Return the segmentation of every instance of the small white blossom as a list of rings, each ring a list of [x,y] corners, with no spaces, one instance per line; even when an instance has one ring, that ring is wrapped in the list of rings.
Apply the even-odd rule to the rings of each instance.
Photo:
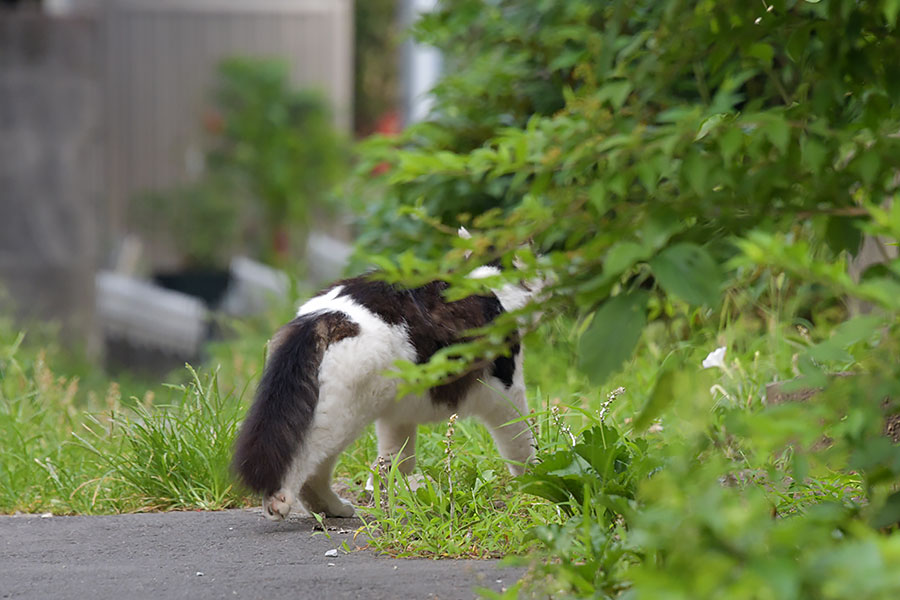
[[[705,369],[717,367],[722,369],[726,369],[724,359],[727,348],[724,346],[717,348],[713,351],[709,353],[702,363],[702,367]]]

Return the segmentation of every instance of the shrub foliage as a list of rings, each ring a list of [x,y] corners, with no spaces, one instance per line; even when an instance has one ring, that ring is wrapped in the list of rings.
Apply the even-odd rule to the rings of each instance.
[[[434,116],[397,137],[374,139],[364,147],[360,181],[367,185],[362,224],[364,249],[388,277],[414,283],[449,265],[457,294],[471,293],[484,284],[463,277],[476,263],[499,257],[508,268],[502,280],[538,277],[550,283],[539,310],[576,317],[577,364],[595,386],[607,385],[643,344],[665,349],[630,423],[620,431],[595,424],[568,448],[549,452],[524,488],[568,505],[573,518],[536,532],[554,553],[568,558],[550,568],[562,594],[613,596],[625,590],[646,597],[796,597],[889,596],[900,589],[898,577],[884,568],[898,557],[900,450],[880,435],[884,410],[893,411],[898,393],[896,361],[900,262],[885,251],[884,262],[853,279],[846,268],[863,235],[900,238],[900,206],[892,202],[900,182],[900,44],[897,0],[650,1],[448,0],[416,26],[415,34],[443,50],[448,71],[435,90]],[[715,340],[734,341],[772,356],[766,376],[823,392],[804,404],[767,404],[762,386],[729,361],[701,372],[696,343],[699,325],[719,325]],[[463,367],[477,355],[503,352],[503,342],[523,315],[513,315],[476,342],[439,353],[429,365],[402,367],[410,389],[421,388]],[[660,417],[666,424],[666,444],[643,445],[646,429]],[[847,299],[862,299],[875,309],[870,316],[851,316]],[[371,197],[372,168],[386,164],[380,198]],[[473,240],[451,240],[459,224],[473,230]]]

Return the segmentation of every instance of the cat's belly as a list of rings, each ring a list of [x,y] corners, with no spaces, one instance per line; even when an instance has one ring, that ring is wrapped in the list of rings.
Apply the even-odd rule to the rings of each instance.
[[[397,423],[409,423],[414,424],[435,422],[447,420],[454,411],[447,406],[436,404],[427,396],[410,396],[393,400],[386,405],[379,417]]]

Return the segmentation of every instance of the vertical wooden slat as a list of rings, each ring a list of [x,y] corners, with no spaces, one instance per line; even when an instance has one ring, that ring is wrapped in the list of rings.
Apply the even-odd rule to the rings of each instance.
[[[290,65],[291,80],[298,85],[318,89],[332,100],[336,122],[345,129],[350,127],[352,31],[352,0],[313,0],[242,2],[233,0],[109,0],[105,21],[108,59],[106,68],[107,154],[111,225],[122,229],[128,201],[141,190],[167,187],[185,179],[185,156],[189,147],[202,145],[201,115],[204,103],[208,101],[218,63],[225,57],[240,55],[283,57]]]

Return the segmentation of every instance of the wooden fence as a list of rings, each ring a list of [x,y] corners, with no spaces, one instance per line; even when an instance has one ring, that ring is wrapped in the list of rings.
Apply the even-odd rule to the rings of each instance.
[[[331,101],[338,126],[349,130],[352,99],[352,53],[353,43],[352,0],[109,0],[104,11],[106,59],[105,91],[107,130],[106,160],[109,191],[108,214],[113,231],[124,226],[124,211],[130,199],[140,191],[165,187],[185,179],[202,145],[200,123],[220,60],[232,56],[276,57],[289,62],[291,81],[299,87],[318,89]]]

